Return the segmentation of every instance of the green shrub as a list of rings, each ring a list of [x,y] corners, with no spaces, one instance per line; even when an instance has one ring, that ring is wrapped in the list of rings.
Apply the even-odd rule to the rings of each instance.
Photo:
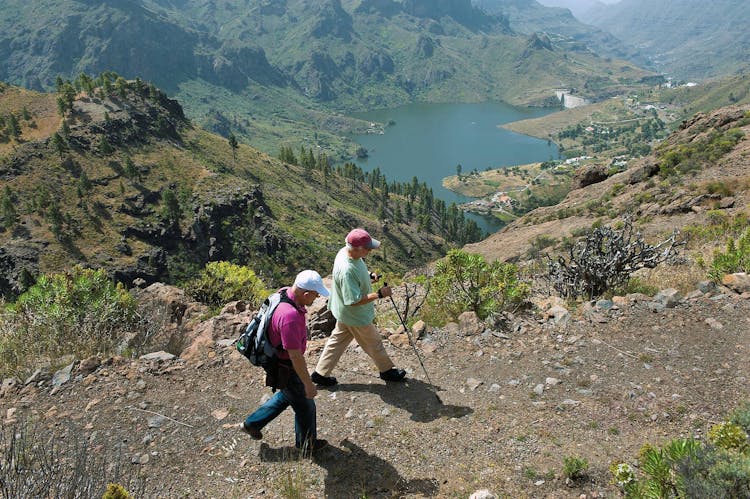
[[[480,255],[468,253],[462,250],[451,250],[446,257],[436,264],[434,276],[430,280],[430,292],[427,302],[430,313],[437,319],[453,319],[465,311],[474,311],[482,320],[492,314],[516,309],[524,303],[530,292],[530,285],[520,280],[516,265],[496,261],[489,263]]]
[[[750,403],[746,402],[731,414],[732,422],[726,422],[713,426],[709,432],[709,443],[680,439],[673,440],[660,449],[649,445],[644,446],[639,455],[639,473],[627,463],[614,463],[610,468],[614,482],[622,489],[626,498],[696,498],[700,497],[723,498],[750,498],[750,455],[747,435],[743,429],[743,424],[750,423]]]
[[[712,426],[708,433],[708,437],[711,442],[718,447],[727,450],[735,450],[741,452],[747,452],[750,448],[748,441],[748,435],[741,426],[731,422],[723,422]]]
[[[709,446],[699,450],[695,455],[681,463],[677,471],[682,478],[682,489],[685,494],[681,497],[698,498],[750,498],[750,456]]]
[[[731,196],[734,194],[733,189],[724,182],[718,181],[713,182],[709,182],[706,186],[707,193],[712,194],[718,194],[725,197]]]
[[[571,480],[576,481],[582,480],[586,477],[589,466],[588,462],[585,458],[581,458],[574,456],[568,456],[563,458],[563,474]]]
[[[240,300],[245,300],[253,306],[259,306],[268,294],[262,282],[256,275],[254,271],[247,267],[221,261],[208,263],[198,277],[188,282],[185,286],[186,293],[196,300],[215,308],[220,307],[231,301]]]
[[[616,290],[615,294],[621,294],[618,292],[622,291],[622,294],[633,294],[638,293],[643,294],[649,296],[653,296],[657,294],[659,290],[657,286],[646,284],[641,278],[635,277],[631,277],[622,289],[623,290]]]
[[[746,229],[736,242],[732,237],[727,242],[726,253],[719,250],[714,251],[713,259],[709,273],[709,277],[716,281],[720,281],[724,274],[729,274],[739,272],[746,272],[750,271],[750,229]]]
[[[136,301],[121,284],[115,284],[103,269],[93,270],[76,266],[68,272],[42,276],[12,304],[8,306],[0,319],[0,374],[14,374],[41,359],[53,362],[61,357],[72,354],[81,357],[102,353],[113,353],[127,336],[131,335],[138,321]]]
[[[741,427],[745,432],[750,434],[750,401],[745,401],[736,409],[730,414],[729,421]]]
[[[105,492],[102,497],[102,499],[133,499],[133,498],[122,485],[109,483]]]
[[[621,487],[626,497],[631,498],[651,497],[656,498],[685,497],[683,492],[685,487],[684,477],[677,472],[680,465],[698,452],[700,448],[700,442],[690,439],[675,439],[660,449],[647,444],[639,452],[640,478],[628,463],[615,463],[610,468],[614,483]]]
[[[542,250],[549,247],[553,246],[557,242],[556,238],[549,236],[545,234],[541,234],[532,240],[530,244],[530,247],[527,253],[530,259],[536,259],[539,255]]]
[[[658,150],[657,154],[661,176],[666,177],[694,172],[700,169],[703,164],[715,162],[734,148],[737,143],[744,137],[744,133],[737,127],[723,132],[713,131],[705,138],[701,138],[686,144],[680,144],[669,148],[663,147]]]
[[[750,226],[750,222],[746,213],[741,213],[731,216],[722,210],[711,210],[707,212],[707,219],[708,223],[697,225],[685,226],[684,231],[691,239],[702,240],[723,240],[728,237],[738,237]]]

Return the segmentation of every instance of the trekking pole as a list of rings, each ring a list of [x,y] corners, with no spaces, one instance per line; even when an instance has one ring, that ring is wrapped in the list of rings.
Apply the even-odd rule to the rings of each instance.
[[[420,364],[428,382],[439,404],[443,403],[438,394],[437,395],[437,390],[432,382],[420,355],[416,347],[416,345],[404,320],[394,300],[392,295],[389,297],[392,304],[406,333],[413,350]],[[384,286],[387,286],[387,283],[384,283]]]

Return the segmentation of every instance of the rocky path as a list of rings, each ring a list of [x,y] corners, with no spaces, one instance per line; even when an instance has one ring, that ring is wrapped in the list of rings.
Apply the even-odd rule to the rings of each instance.
[[[335,374],[341,383],[332,390],[321,390],[317,399],[319,432],[333,444],[313,459],[300,459],[295,451],[291,410],[266,427],[260,444],[238,431],[237,424],[270,393],[262,385],[260,374],[225,341],[209,349],[201,360],[112,360],[79,363],[64,384],[42,374],[23,383],[4,382],[0,404],[4,431],[19,421],[33,422],[39,439],[51,436],[63,447],[72,442],[86,443],[85,455],[90,462],[121,463],[128,477],[140,472],[148,497],[329,497],[466,497],[481,488],[503,497],[618,497],[607,470],[613,460],[633,461],[643,443],[660,444],[675,437],[702,436],[741,401],[749,399],[750,301],[733,294],[696,294],[664,304],[642,296],[623,298],[558,317],[519,316],[509,331],[473,331],[469,323],[431,331],[419,343],[428,373],[439,389],[439,401],[410,348],[388,345],[395,362],[410,371],[407,384],[384,384],[365,355],[357,346],[350,347]],[[580,456],[590,462],[589,478],[582,483],[567,485],[562,474],[563,457]],[[314,340],[309,353],[309,365],[316,361],[324,340]]]

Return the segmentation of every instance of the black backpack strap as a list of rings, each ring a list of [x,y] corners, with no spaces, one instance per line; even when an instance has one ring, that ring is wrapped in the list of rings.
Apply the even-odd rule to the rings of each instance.
[[[288,290],[284,289],[283,289],[279,292],[281,300],[279,301],[287,303],[291,305],[297,310],[301,312],[303,312],[302,311],[296,303],[290,298],[288,296],[286,292]]]

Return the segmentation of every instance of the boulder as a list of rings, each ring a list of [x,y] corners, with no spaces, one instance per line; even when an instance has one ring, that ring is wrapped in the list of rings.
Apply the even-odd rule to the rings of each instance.
[[[722,284],[733,291],[739,294],[750,292],[750,275],[744,273],[739,273],[727,274],[723,276],[722,280]]]
[[[459,325],[459,330],[465,335],[474,335],[481,334],[484,330],[486,328],[475,312],[471,311],[465,311],[458,317]]]
[[[604,181],[608,178],[607,169],[605,165],[587,165],[578,169],[575,173],[571,182],[571,189],[573,190]]]

